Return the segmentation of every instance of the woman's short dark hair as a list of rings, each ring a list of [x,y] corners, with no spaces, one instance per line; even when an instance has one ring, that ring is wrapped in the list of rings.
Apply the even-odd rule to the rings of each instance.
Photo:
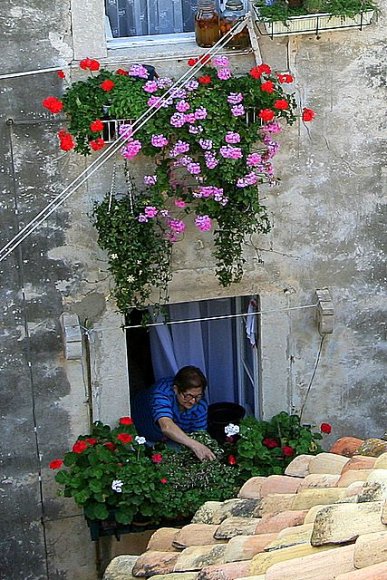
[[[197,367],[189,365],[181,368],[177,373],[174,378],[174,383],[177,387],[179,392],[184,392],[191,388],[197,388],[201,387],[204,393],[207,384],[207,380],[205,376],[201,370]]]

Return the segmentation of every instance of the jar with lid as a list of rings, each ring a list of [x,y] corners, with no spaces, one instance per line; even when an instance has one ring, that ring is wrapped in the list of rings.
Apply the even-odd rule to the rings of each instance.
[[[226,0],[225,8],[222,12],[220,18],[220,33],[222,37],[234,26],[236,22],[245,16],[245,9],[242,0]],[[232,37],[230,41],[227,45],[227,47],[235,49],[244,49],[248,47],[250,42],[249,33],[246,25],[239,33]]]
[[[204,48],[208,48],[214,46],[219,39],[219,15],[216,9],[215,2],[214,0],[198,0],[197,11],[195,17],[195,36],[197,45]]]

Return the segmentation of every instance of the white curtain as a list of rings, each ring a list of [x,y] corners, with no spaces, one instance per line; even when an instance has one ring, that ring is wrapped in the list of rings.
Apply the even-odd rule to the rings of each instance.
[[[199,367],[204,373],[208,380],[208,387],[207,398],[210,403],[227,401],[231,402],[235,401],[237,392],[234,329],[233,319],[216,320],[150,327],[150,340],[153,368],[156,380],[166,376],[173,376],[182,366],[191,365]],[[230,298],[215,300],[169,305],[170,321],[212,317],[232,314],[232,302]]]

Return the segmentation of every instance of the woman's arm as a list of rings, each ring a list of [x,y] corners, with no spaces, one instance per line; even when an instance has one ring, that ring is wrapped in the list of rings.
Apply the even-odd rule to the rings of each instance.
[[[167,417],[161,417],[158,421],[161,430],[163,434],[170,439],[191,449],[200,460],[214,460],[216,455],[206,446],[191,438],[181,429],[175,424],[173,420]]]

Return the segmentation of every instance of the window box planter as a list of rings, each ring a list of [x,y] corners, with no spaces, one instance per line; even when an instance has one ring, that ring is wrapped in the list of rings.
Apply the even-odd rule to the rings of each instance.
[[[255,8],[255,22],[260,34],[267,35],[271,37],[278,36],[308,34],[314,34],[318,35],[322,32],[337,30],[353,29],[362,30],[364,26],[370,25],[374,14],[373,10],[361,12],[354,17],[345,17],[333,16],[328,13],[309,14],[291,17],[284,22],[280,21],[271,21],[263,19]]]

